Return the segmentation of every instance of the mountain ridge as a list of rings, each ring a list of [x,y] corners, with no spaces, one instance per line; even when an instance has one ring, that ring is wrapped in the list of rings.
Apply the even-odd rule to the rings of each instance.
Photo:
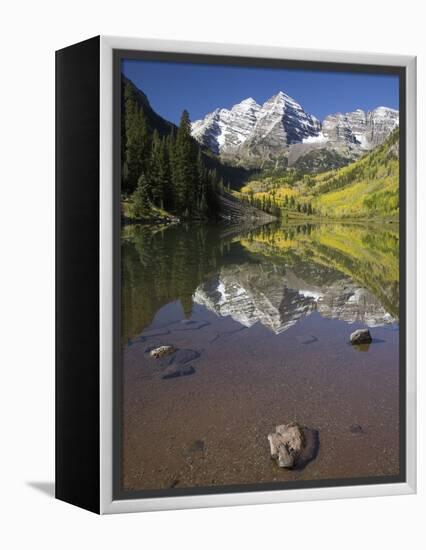
[[[367,111],[359,108],[354,111],[343,113],[338,112],[326,116],[322,122],[314,116],[306,112],[298,102],[282,90],[260,105],[251,97],[245,99],[229,108],[218,108],[204,117],[192,123],[192,135],[201,144],[228,162],[261,167],[265,161],[284,160],[289,166],[288,156],[293,157],[293,161],[312,149],[324,148],[338,150],[341,156],[351,159],[355,155],[360,155],[383,143],[399,123],[399,112],[395,109],[383,106]],[[299,154],[291,153],[295,146]]]

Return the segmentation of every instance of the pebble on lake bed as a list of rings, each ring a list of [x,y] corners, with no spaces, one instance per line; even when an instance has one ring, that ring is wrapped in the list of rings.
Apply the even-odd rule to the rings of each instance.
[[[303,432],[300,426],[294,422],[291,423],[277,426],[274,433],[268,435],[270,446],[271,455],[273,459],[277,460],[278,465],[282,468],[292,468],[296,465],[305,445],[305,442]]]
[[[156,348],[152,349],[149,353],[151,357],[155,358],[159,358],[164,357],[168,355],[170,355],[176,352],[176,348],[172,346],[168,345],[163,345]]]
[[[350,340],[351,344],[367,344],[372,342],[372,338],[369,330],[367,329],[359,329],[355,331],[350,335]]]

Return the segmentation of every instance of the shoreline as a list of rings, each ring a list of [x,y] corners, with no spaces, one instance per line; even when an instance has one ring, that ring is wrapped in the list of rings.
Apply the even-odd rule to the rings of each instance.
[[[389,218],[347,218],[315,217],[311,216],[307,217],[289,216],[278,218],[274,218],[272,219],[252,218],[253,224],[257,226],[279,222],[282,226],[301,224],[325,224],[330,223],[351,224],[355,225],[358,224],[379,225],[384,224],[398,226],[400,223],[399,219]],[[214,220],[194,218],[179,219],[181,218],[170,219],[166,218],[162,219],[143,218],[137,219],[122,218],[122,228],[135,225],[159,227],[164,227],[173,226],[181,224],[198,224],[205,223],[222,225],[220,224],[236,225],[241,223],[241,219],[223,219]]]

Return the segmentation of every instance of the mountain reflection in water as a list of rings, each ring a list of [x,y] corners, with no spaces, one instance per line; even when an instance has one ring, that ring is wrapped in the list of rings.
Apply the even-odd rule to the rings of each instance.
[[[315,225],[289,225],[271,224],[246,231],[224,226],[203,224],[195,225],[178,225],[166,228],[156,229],[140,226],[124,227],[122,238],[122,335],[124,343],[138,335],[151,324],[157,312],[165,305],[179,299],[186,318],[190,318],[193,304],[199,304],[220,316],[229,316],[247,328],[259,322],[278,335],[293,325],[301,318],[315,311],[325,318],[338,319],[347,323],[360,322],[370,327],[393,323],[398,320],[399,302],[399,227],[395,223],[384,226],[329,223]]]

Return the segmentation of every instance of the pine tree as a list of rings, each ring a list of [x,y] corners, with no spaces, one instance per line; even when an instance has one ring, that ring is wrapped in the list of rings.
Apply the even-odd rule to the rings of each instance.
[[[125,171],[123,165],[123,174],[122,191],[129,194],[133,192],[136,188],[139,176],[142,172],[148,169],[149,156],[150,150],[150,141],[147,123],[143,111],[139,108],[134,89],[128,82],[125,88],[124,96],[125,100],[124,107],[124,125],[125,135],[124,158]]]
[[[161,141],[159,153],[159,175],[163,192],[163,207],[167,210],[173,210],[173,193],[171,179],[171,173],[169,155],[169,148],[168,144],[167,139],[163,138]]]
[[[148,214],[150,209],[149,190],[149,184],[147,178],[143,172],[139,177],[136,189],[132,195],[133,213],[135,217],[140,218],[144,217]]]
[[[201,148],[198,153],[197,162],[197,209],[202,216],[208,216],[207,190],[208,182],[207,172],[204,165],[202,157]]]
[[[201,217],[215,217],[220,207],[219,195],[224,194],[227,185],[229,193],[229,182],[224,182],[220,174],[206,167],[206,158],[198,144],[191,136],[191,125],[188,112],[183,111],[178,129],[161,138],[157,130],[151,130],[134,87],[129,81],[124,87],[123,100],[124,101],[121,133],[122,145],[122,194],[131,197],[136,217],[142,217],[148,214],[151,208],[155,206],[188,218]],[[271,200],[265,198],[263,206],[266,210],[271,208]],[[250,197],[252,203],[259,202]]]
[[[157,130],[155,130],[153,134],[149,168],[150,189],[153,202],[157,207],[164,208],[164,191],[161,170],[162,172],[161,161],[161,141]]]
[[[166,208],[169,207],[171,211],[177,211],[177,205],[178,201],[177,196],[176,182],[177,180],[176,157],[176,135],[173,129],[171,133],[166,139],[166,156],[168,161],[168,165],[170,181],[170,194],[165,193],[166,204]]]
[[[177,212],[189,217],[196,207],[197,187],[197,151],[195,143],[191,135],[191,126],[188,112],[185,109],[182,114],[179,127],[177,132],[174,156],[174,172],[173,176],[175,192],[176,208]]]

